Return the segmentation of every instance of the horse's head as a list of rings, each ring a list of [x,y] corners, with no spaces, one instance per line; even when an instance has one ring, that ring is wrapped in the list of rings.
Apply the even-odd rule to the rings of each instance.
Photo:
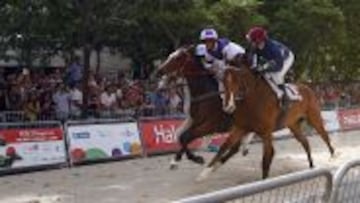
[[[184,47],[178,49],[169,55],[167,59],[162,63],[156,71],[157,76],[159,76],[163,79],[160,80],[159,87],[161,88],[165,86],[169,81],[177,78],[186,77],[184,76],[192,70],[189,69],[193,68],[193,48],[192,46],[184,48]]]
[[[228,113],[232,113],[235,111],[236,107],[236,100],[238,100],[245,99],[247,95],[253,87],[255,83],[255,79],[254,74],[249,68],[246,64],[243,64],[241,68],[229,68],[225,70],[224,75],[224,81],[225,97],[223,103],[223,107],[224,111]]]

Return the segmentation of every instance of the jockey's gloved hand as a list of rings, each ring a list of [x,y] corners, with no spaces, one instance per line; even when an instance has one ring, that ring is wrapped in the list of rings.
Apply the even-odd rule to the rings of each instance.
[[[258,68],[258,72],[271,72],[274,66],[275,66],[275,62],[273,61],[269,61],[271,62],[268,62],[264,64],[259,67]]]
[[[268,68],[268,65],[267,67],[265,63],[264,65],[259,65],[256,67],[256,71],[260,73],[262,73],[267,72]]]

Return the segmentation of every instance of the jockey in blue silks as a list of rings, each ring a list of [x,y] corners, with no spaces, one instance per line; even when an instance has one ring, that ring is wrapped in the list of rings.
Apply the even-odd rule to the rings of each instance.
[[[294,62],[294,55],[290,49],[283,44],[275,40],[269,38],[265,29],[261,27],[252,27],[248,32],[246,36],[247,40],[251,43],[253,58],[253,65],[252,67],[256,69],[256,71],[263,73],[265,77],[270,83],[274,83],[275,86],[270,85],[275,92],[280,102],[280,106],[284,108],[288,105],[288,98],[286,94],[285,77],[287,73],[292,66]],[[261,60],[265,60],[264,64],[257,63]],[[280,89],[280,91],[277,90]]]

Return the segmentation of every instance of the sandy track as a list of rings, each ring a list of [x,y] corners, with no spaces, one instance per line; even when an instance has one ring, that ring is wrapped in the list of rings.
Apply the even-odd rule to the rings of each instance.
[[[262,154],[261,145],[257,143],[250,146],[250,152],[247,157],[243,157],[239,154],[216,172],[206,181],[201,183],[195,183],[195,179],[202,169],[202,167],[184,160],[177,171],[169,171],[168,166],[171,156],[164,156],[84,166],[70,169],[53,170],[0,177],[0,203],[114,203],[148,203],[152,202],[157,203],[166,202],[191,195],[217,190],[236,185],[260,180],[261,175],[260,164]],[[329,160],[329,154],[325,145],[318,136],[309,137],[315,166],[331,168],[336,167],[348,160],[356,158],[360,150],[360,131],[353,131],[344,133],[334,134],[331,137],[337,149],[340,153],[339,157],[334,160]],[[294,139],[275,141],[276,154],[271,169],[272,177],[308,168],[308,163],[304,152],[300,145]],[[214,154],[213,153],[202,152],[208,161]]]

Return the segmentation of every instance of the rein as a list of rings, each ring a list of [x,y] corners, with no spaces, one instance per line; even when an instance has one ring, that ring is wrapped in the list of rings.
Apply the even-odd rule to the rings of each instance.
[[[194,103],[202,101],[207,99],[210,98],[217,96],[218,96],[224,93],[224,91],[221,92],[217,91],[215,92],[211,92],[204,94],[201,95],[197,97],[191,99],[191,103]]]
[[[191,59],[188,59],[192,56],[190,54],[186,52],[185,55],[186,53],[186,61],[185,59],[183,63],[180,67],[178,71],[176,71],[176,74],[181,75],[183,75],[183,77],[188,76],[192,77],[193,76],[200,76],[207,75],[211,75],[213,74],[207,71],[201,71],[195,72],[197,71],[190,72],[186,72],[185,69],[186,66],[185,65],[190,61],[191,63]]]

